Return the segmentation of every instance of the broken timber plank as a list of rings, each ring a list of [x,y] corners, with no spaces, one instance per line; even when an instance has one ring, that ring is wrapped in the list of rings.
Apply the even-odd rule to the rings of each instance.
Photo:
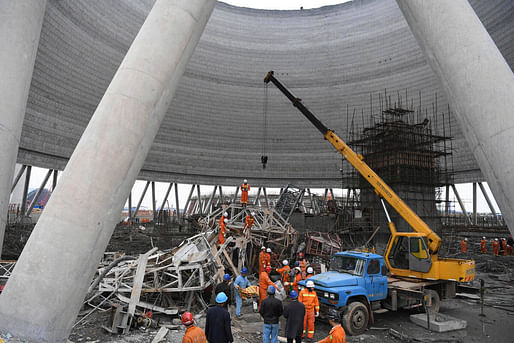
[[[237,269],[234,265],[231,259],[226,250],[223,250],[223,253],[225,257],[226,258],[229,265],[233,271],[235,276],[235,277],[239,276],[238,270]]]
[[[152,343],[157,343],[161,341],[165,338],[168,333],[169,329],[165,327],[161,327],[152,341]]]

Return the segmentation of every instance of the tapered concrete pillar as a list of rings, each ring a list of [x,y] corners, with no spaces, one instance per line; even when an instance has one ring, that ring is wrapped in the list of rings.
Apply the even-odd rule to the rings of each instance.
[[[121,64],[68,163],[50,200],[25,247],[8,283],[0,297],[0,330],[9,332],[15,336],[34,341],[64,342],[67,338],[98,264],[111,236],[125,201],[141,168],[182,75],[215,5],[216,0],[157,0]]]
[[[512,233],[514,233],[514,148],[514,122],[513,118],[514,100],[514,75],[493,41],[469,4],[467,0],[396,0],[432,68],[440,79],[450,102],[456,114],[459,125],[488,183]]]
[[[2,251],[10,194],[25,111],[34,65],[46,4],[46,0],[18,0],[16,1],[0,1],[0,257]]]

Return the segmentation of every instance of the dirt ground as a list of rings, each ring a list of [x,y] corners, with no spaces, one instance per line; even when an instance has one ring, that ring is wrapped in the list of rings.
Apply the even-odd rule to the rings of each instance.
[[[486,291],[484,311],[485,317],[479,316],[481,309],[477,296],[458,295],[456,299],[442,301],[440,312],[467,321],[467,328],[460,330],[444,333],[432,332],[413,323],[409,319],[409,315],[419,313],[413,310],[409,311],[388,312],[375,314],[375,323],[362,335],[354,337],[347,337],[347,342],[362,342],[377,343],[402,342],[484,342],[507,343],[514,342],[514,275],[511,268],[514,264],[514,257],[502,257],[495,259],[486,256],[477,259],[477,265],[482,271],[477,272],[477,284],[479,279],[485,279]],[[93,343],[102,342],[151,342],[158,329],[134,329],[127,335],[111,335],[100,327],[107,324],[110,313],[96,313],[74,328],[69,338],[71,342]],[[250,304],[243,307],[243,320],[233,320],[232,325],[235,343],[255,343],[262,342],[262,322],[258,314],[253,312]],[[329,323],[317,320],[314,341],[318,341],[326,336],[330,330]],[[170,330],[163,342],[180,343],[184,333],[183,327],[179,324],[177,330]],[[390,328],[406,336],[403,340],[391,335]],[[198,318],[197,323],[202,329],[205,325],[204,318]],[[281,317],[281,327],[279,335],[283,335],[285,323]]]

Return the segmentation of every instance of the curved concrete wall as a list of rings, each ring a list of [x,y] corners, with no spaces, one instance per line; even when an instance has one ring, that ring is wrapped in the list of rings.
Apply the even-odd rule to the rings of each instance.
[[[406,88],[416,108],[419,104],[418,93],[422,92],[421,107],[431,113],[436,93],[439,111],[446,111],[448,101],[394,0],[363,0],[311,10],[295,11],[268,11],[234,7],[219,2],[192,57],[139,177],[156,180],[211,184],[234,184],[247,177],[252,184],[282,186],[286,183],[314,186],[340,186],[341,158],[320,135],[272,85],[268,90],[267,132],[266,151],[270,161],[264,170],[260,163],[264,132],[263,117],[265,100],[263,78],[271,68],[325,123],[343,137],[347,136],[347,104],[351,114],[356,108],[355,125],[362,127],[362,112],[367,126],[370,118],[370,93],[373,94],[373,113],[378,114],[378,94],[388,90],[395,102],[397,91],[404,97]],[[103,94],[154,1],[49,0],[44,20],[17,162],[62,169],[65,165]],[[509,0],[473,1],[472,5],[510,66],[514,66],[514,47],[513,2]],[[468,182],[482,179],[479,169],[455,121],[451,117],[456,182]]]

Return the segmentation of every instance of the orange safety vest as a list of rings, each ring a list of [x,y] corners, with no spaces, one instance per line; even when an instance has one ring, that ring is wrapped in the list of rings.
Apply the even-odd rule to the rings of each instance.
[[[295,276],[293,283],[293,289],[298,292],[298,285],[299,281],[303,280],[302,279],[302,277],[301,273],[297,273]]]
[[[279,274],[280,272],[282,283],[285,285],[286,282],[289,282],[289,277],[290,267],[287,265],[277,269],[276,270]]]
[[[346,335],[344,330],[340,324],[335,326],[334,326],[329,333],[329,336],[328,336],[317,343],[346,343]]]
[[[484,253],[486,252],[486,240],[484,239],[482,239],[480,244],[481,252]]]
[[[254,220],[255,220],[253,216],[249,215],[247,215],[245,219],[245,227],[251,228],[253,226]]]
[[[221,227],[224,223],[224,219],[227,219],[222,215],[219,220],[219,227]]]
[[[241,184],[241,203],[247,203],[248,199],[248,192],[250,189],[250,185],[248,184]]]
[[[194,325],[191,326],[187,328],[183,338],[182,343],[206,343],[207,341],[206,336],[203,330],[200,328]]]
[[[319,312],[319,303],[317,295],[315,291],[310,291],[306,288],[301,291],[299,295],[298,300],[303,303],[306,309],[306,312],[316,310],[314,311]]]
[[[225,242],[226,230],[226,226],[224,222],[220,226],[220,231],[218,239],[218,244],[224,244]]]
[[[299,267],[301,268],[302,272],[302,278],[305,279],[306,273],[307,263],[305,259],[303,259],[299,261]]]
[[[315,275],[313,274],[307,274],[305,279],[307,279]]]
[[[492,245],[493,247],[493,253],[494,255],[498,255],[499,253],[499,249],[500,245],[498,241],[493,241]]]
[[[466,251],[467,253],[467,242],[464,240],[462,240],[460,244],[461,246],[461,252],[465,253]]]

